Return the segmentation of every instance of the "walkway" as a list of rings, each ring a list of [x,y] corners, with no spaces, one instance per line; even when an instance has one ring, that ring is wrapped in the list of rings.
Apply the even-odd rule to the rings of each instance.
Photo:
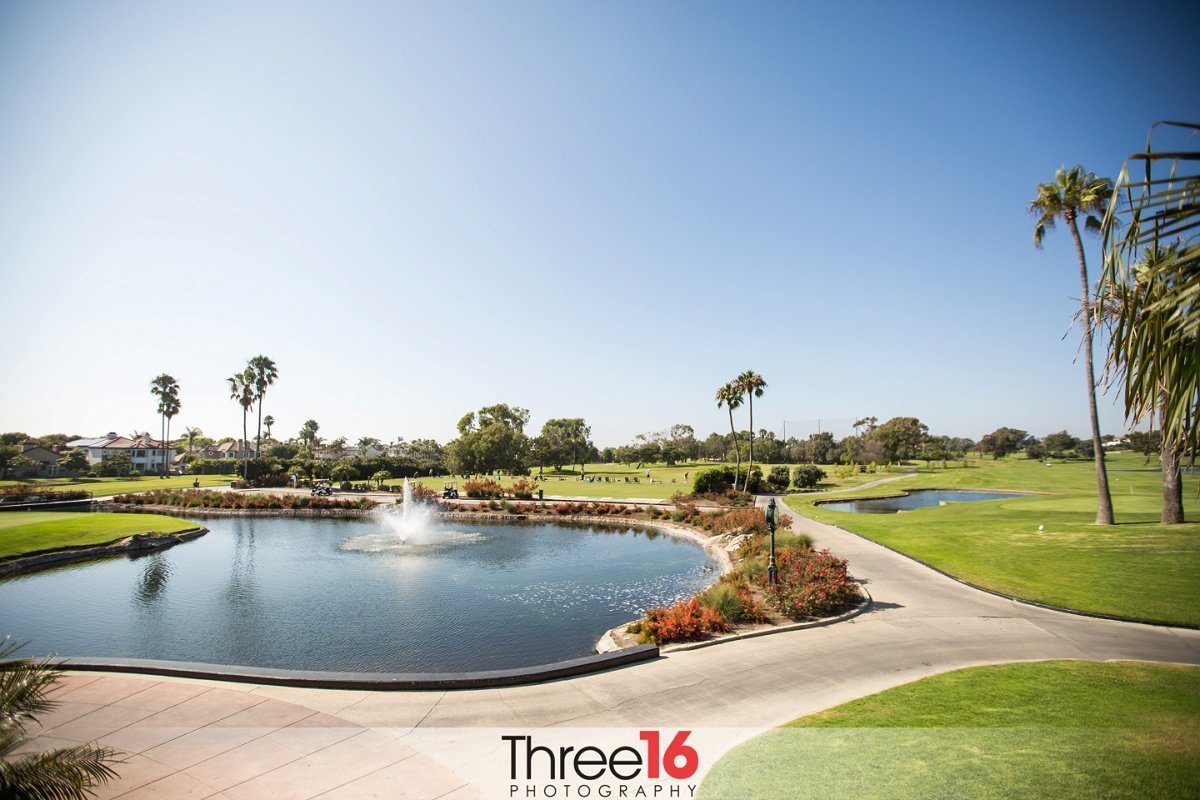
[[[119,782],[105,788],[100,797],[284,798],[505,796],[507,753],[499,736],[538,730],[539,744],[559,727],[565,743],[578,745],[606,735],[629,745],[630,730],[689,728],[706,767],[737,742],[790,719],[916,679],[960,667],[1011,661],[1051,659],[1133,659],[1200,664],[1200,631],[1148,626],[1082,617],[1028,606],[974,590],[855,535],[796,515],[794,527],[812,534],[817,544],[849,559],[853,574],[867,585],[874,599],[873,609],[849,622],[674,653],[654,661],[605,673],[539,685],[490,690],[410,692],[331,691],[91,674],[70,675],[60,696],[64,707],[46,719],[45,737],[56,744],[97,738],[134,754]]]

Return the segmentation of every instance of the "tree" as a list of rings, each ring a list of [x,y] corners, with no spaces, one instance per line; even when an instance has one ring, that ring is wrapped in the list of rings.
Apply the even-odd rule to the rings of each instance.
[[[159,399],[158,410],[162,423],[161,439],[163,451],[161,474],[165,477],[168,471],[167,461],[171,449],[169,445],[169,431],[170,419],[179,412],[181,405],[179,399],[179,385],[173,377],[164,373],[153,379],[151,383],[151,393]]]
[[[298,435],[300,439],[310,451],[315,448],[317,441],[317,433],[319,429],[319,424],[314,419],[308,419],[302,426]]]
[[[15,462],[21,455],[21,449],[17,446],[12,444],[4,443],[0,445],[0,478],[7,478],[9,473],[15,466]]]
[[[716,393],[716,400],[718,408],[727,407],[729,415],[733,448],[737,457],[737,465],[735,473],[734,486],[736,486],[740,478],[740,468],[741,464],[740,453],[737,444],[737,435],[733,420],[733,410],[742,404],[742,392],[733,381],[720,386]]]
[[[855,436],[859,435],[859,428],[865,427],[865,433],[861,435],[869,434],[877,427],[878,419],[875,415],[858,419],[852,425],[855,431]]]
[[[1168,133],[1184,132],[1193,142],[1200,124],[1158,121],[1149,131],[1145,152],[1131,155],[1121,170],[1114,195],[1105,218],[1105,267],[1102,279],[1112,312],[1108,365],[1113,377],[1123,383],[1126,420],[1137,423],[1148,418],[1162,432],[1160,456],[1163,480],[1163,524],[1184,523],[1180,461],[1189,450],[1193,466],[1200,447],[1200,169],[1200,151],[1181,146],[1155,151],[1153,138],[1157,128]],[[1140,180],[1131,178],[1130,163],[1142,166]]]
[[[63,456],[59,458],[58,463],[60,470],[72,474],[76,474],[88,470],[89,464],[86,452],[80,449],[67,451]]]
[[[591,429],[582,418],[549,419],[544,424],[539,437],[538,453],[545,462],[560,470],[564,463],[582,466],[583,456],[590,451],[593,445],[590,440]]]
[[[894,417],[883,424],[874,428],[864,437],[867,442],[877,442],[882,445],[885,456],[884,461],[896,462],[914,458],[919,454],[928,434],[928,428],[915,417]]]
[[[1134,452],[1144,455],[1145,459],[1144,464],[1148,464],[1151,456],[1160,454],[1162,450],[1162,436],[1160,431],[1131,431],[1127,437],[1127,442],[1130,449]]]
[[[374,437],[365,436],[357,440],[356,444],[361,458],[367,458],[367,451],[374,447],[376,448],[381,446],[380,440]]]
[[[258,423],[256,436],[255,459],[259,457],[261,444],[263,420],[262,408],[266,390],[272,385],[278,377],[278,371],[275,362],[267,356],[259,355],[249,359],[246,373],[250,378],[254,392],[254,398],[258,405]]]
[[[271,438],[271,429],[275,423],[274,416],[268,415],[263,418],[263,424],[266,429],[266,438],[269,439]]]
[[[524,426],[528,423],[529,412],[525,409],[498,403],[464,415],[458,423],[459,438],[449,443],[445,449],[448,465],[452,472],[459,474],[490,473],[501,470],[515,473],[526,471],[530,445],[529,439],[524,433]]]
[[[1047,230],[1052,229],[1060,216],[1071,230],[1079,266],[1081,289],[1081,315],[1084,331],[1085,370],[1098,492],[1096,525],[1114,525],[1113,506],[1109,489],[1096,402],[1096,386],[1093,355],[1093,323],[1094,311],[1085,255],[1077,224],[1078,215],[1084,215],[1084,230],[1099,232],[1102,225],[1094,213],[1104,211],[1113,193],[1112,182],[1106,178],[1099,178],[1077,165],[1069,170],[1061,167],[1056,172],[1055,181],[1038,185],[1036,198],[1029,203],[1029,212],[1035,219],[1034,244],[1040,250]]]
[[[248,439],[247,416],[255,401],[255,373],[248,367],[244,372],[236,373],[227,380],[230,391],[230,397],[242,407],[243,413],[243,437],[241,448],[243,455],[243,480],[248,479],[248,455],[246,451],[248,446]]]
[[[184,438],[187,442],[188,450],[189,453],[194,453],[194,449],[196,440],[203,436],[203,431],[198,427],[189,426],[185,428],[185,434]]]
[[[1019,451],[1026,441],[1028,436],[1027,432],[1023,430],[1002,427],[982,437],[979,443],[979,450],[983,453],[992,453],[994,461],[998,459]]]
[[[1063,458],[1067,452],[1076,450],[1080,443],[1078,439],[1069,434],[1066,430],[1049,434],[1045,436],[1041,443],[1047,454],[1055,458]]]
[[[67,800],[82,800],[92,794],[91,789],[117,776],[110,765],[118,760],[119,754],[114,749],[88,744],[20,755],[15,754],[33,739],[23,730],[28,723],[38,723],[38,716],[54,709],[57,704],[47,696],[61,676],[61,670],[46,660],[40,662],[25,658],[12,658],[20,646],[6,637],[0,645],[0,798],[51,798]]]
[[[94,466],[93,471],[102,477],[121,476],[128,476],[133,469],[133,463],[129,454],[124,452],[118,452],[104,459]]]
[[[753,447],[754,443],[753,412],[753,398],[762,396],[767,385],[761,375],[751,370],[747,370],[739,375],[734,381],[741,393],[745,395],[748,401],[750,438],[749,439],[749,458],[746,482],[743,488],[744,492],[749,490],[749,472],[753,468],[754,458]]]

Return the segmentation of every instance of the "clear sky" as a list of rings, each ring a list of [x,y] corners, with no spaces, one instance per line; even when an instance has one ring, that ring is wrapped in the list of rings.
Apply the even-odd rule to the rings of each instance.
[[[200,426],[208,436],[240,435],[241,408],[228,398],[225,379],[259,352],[276,360],[281,377],[266,399],[279,436],[293,436],[306,418],[318,419],[323,436],[451,439],[461,414],[498,401],[530,408],[534,432],[548,417],[586,417],[600,446],[684,422],[703,435],[728,428],[712,397],[719,384],[752,367],[770,384],[755,406],[755,426],[804,434],[817,420],[918,415],[935,433],[976,438],[1004,424],[1033,432],[1088,432],[1078,332],[1064,338],[1081,294],[1070,234],[1061,226],[1038,253],[1026,204],[1062,163],[1113,177],[1156,119],[1200,120],[1200,16],[1193,3],[402,2],[47,2],[0,3],[0,275],[3,287],[0,430],[89,434],[159,429],[149,380],[166,371],[181,383],[182,410],[173,427]],[[1102,399],[1102,427],[1115,434],[1125,427],[1113,391]],[[1086,243],[1095,275],[1100,246]]]

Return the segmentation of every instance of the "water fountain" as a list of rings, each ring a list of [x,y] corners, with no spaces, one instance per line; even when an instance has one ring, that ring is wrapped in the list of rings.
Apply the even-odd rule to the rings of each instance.
[[[402,487],[402,501],[399,505],[379,506],[371,512],[370,519],[384,531],[346,539],[338,549],[377,553],[386,552],[401,555],[415,555],[435,550],[483,541],[485,537],[477,533],[448,529],[439,524],[432,509],[414,500],[412,488],[406,477]]]

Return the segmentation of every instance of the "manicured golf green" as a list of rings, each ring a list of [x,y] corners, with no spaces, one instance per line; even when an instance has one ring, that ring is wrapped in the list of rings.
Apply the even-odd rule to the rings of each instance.
[[[197,524],[188,520],[160,515],[127,513],[46,512],[0,512],[0,559],[10,558],[63,548],[112,543],[134,534],[152,532],[173,533],[197,528]]]
[[[1110,798],[1179,798],[1200,796],[1200,668],[1142,663],[1057,662],[968,668],[925,679],[798,720],[741,745],[722,758],[706,776],[698,795],[703,800],[723,798],[787,798],[922,800],[929,798]]]
[[[786,502],[798,513],[852,530],[978,585],[1015,596],[1065,608],[1200,626],[1200,522],[1172,525],[1157,524],[1161,508],[1161,475],[1142,470],[1143,457],[1120,453],[1111,459],[1110,474],[1117,526],[1095,526],[1095,479],[1091,464],[1061,462],[1049,466],[1022,458],[977,462],[970,468],[924,473],[873,489],[851,492],[847,496],[897,493],[900,489],[924,487],[1002,489],[1048,492],[1046,496],[1026,497],[934,507],[893,514],[857,514],[828,510],[812,503],[821,497],[789,497]],[[1185,509],[1188,519],[1200,520],[1200,502],[1196,501],[1197,475],[1185,476]]]
[[[89,490],[95,498],[118,494],[163,489],[192,488],[194,481],[199,480],[201,488],[213,486],[229,486],[230,482],[237,479],[238,475],[185,475],[162,478],[155,476],[145,476],[138,478],[53,478],[16,481],[12,480],[0,481],[0,486],[20,484],[24,485],[31,484],[50,489],[67,491],[72,490]]]

